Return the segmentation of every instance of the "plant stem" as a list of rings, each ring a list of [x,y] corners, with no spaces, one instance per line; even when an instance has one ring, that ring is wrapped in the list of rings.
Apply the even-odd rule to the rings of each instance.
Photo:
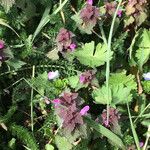
[[[60,4],[59,6],[53,13],[55,16],[60,10],[61,12],[61,10],[64,6],[69,0],[65,0],[62,4],[61,2],[61,6]]]
[[[143,147],[143,150],[146,150],[150,136],[150,126],[149,124],[148,129],[146,139],[145,143]]]
[[[20,71],[31,69],[33,68],[30,66],[29,67],[25,67],[21,69],[8,71],[0,74],[0,76],[6,75],[10,73],[14,73]],[[60,69],[58,68],[65,70],[65,67],[61,66],[53,65],[39,65],[35,67],[38,68],[57,68]],[[73,70],[75,69],[71,70],[77,72],[77,70]]]
[[[138,150],[140,150],[139,141],[136,131],[134,127],[133,121],[132,120],[130,111],[128,101],[127,104],[128,114],[129,118],[131,127],[132,131],[132,132],[134,139],[137,149]]]
[[[109,94],[110,96],[109,89],[109,83],[110,69],[110,59],[111,45],[113,33],[114,26],[117,15],[117,13],[122,2],[122,0],[120,0],[114,15],[113,18],[111,25],[108,39],[107,50],[107,54],[106,69],[106,81],[107,95],[108,96],[107,101],[107,125],[109,122],[109,102],[110,104],[109,99],[110,99]]]
[[[144,109],[137,117],[134,121],[135,124],[137,121],[143,114],[146,110],[147,109],[150,107],[150,102]]]
[[[34,124],[33,111],[33,90],[35,89],[31,88],[31,130],[33,133],[34,129]],[[33,66],[32,71],[32,78],[34,78],[35,74],[35,66]]]

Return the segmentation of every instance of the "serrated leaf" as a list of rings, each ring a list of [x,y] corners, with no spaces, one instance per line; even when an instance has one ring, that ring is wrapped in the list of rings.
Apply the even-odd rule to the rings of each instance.
[[[135,76],[130,74],[131,75],[126,75],[126,71],[125,70],[119,73],[115,73],[111,74],[110,80],[109,81],[110,85],[114,86],[122,84],[123,85],[126,87],[128,87],[128,88],[133,90],[136,89],[137,89],[137,85],[135,81]]]
[[[106,54],[107,47],[106,45],[99,43],[96,47],[95,54],[94,51],[95,44],[93,40],[92,42],[88,43],[87,43],[82,47],[83,48],[79,50],[74,53],[74,54],[80,62],[80,63],[93,68],[100,66],[105,64],[106,60],[106,58],[107,52]],[[110,58],[111,60],[112,53],[111,51]]]
[[[136,50],[135,58],[136,57],[137,59],[137,63],[141,70],[142,68],[142,67],[148,60],[150,56],[150,30],[148,30],[144,29],[143,32],[139,38],[138,43],[137,41],[136,46],[140,47]]]
[[[102,88],[94,90],[92,93],[92,97],[94,98],[96,103],[101,104],[107,104],[107,101],[109,101],[109,105],[110,104],[112,100],[111,89],[109,89],[109,95],[108,95],[106,86],[102,86]]]
[[[133,90],[137,89],[137,85],[135,81],[134,80],[134,75],[126,75],[126,71],[122,71],[124,72],[111,74],[109,82],[110,87],[109,96],[109,104],[113,105],[113,106],[117,104],[124,104],[128,101],[129,103],[132,99],[131,89],[132,90]],[[107,104],[108,99],[108,95],[106,86],[105,83],[102,87],[102,88],[97,89],[93,91],[92,95],[95,101],[96,102],[100,104]]]
[[[15,70],[19,69],[20,68],[27,63],[24,62],[19,60],[13,59],[11,59],[6,62],[6,63]]]
[[[7,13],[8,13],[10,9],[13,5],[14,3],[15,5],[15,0],[0,0],[1,4],[4,8],[6,12]]]
[[[72,148],[72,144],[68,142],[68,140],[64,137],[62,137],[58,135],[56,135],[55,138],[55,142],[57,146],[58,150],[71,150]]]
[[[113,98],[112,105],[121,104],[126,104],[127,100],[129,103],[132,99],[132,96],[130,92],[131,92],[131,89],[126,87],[125,87],[121,84],[122,85],[118,85],[112,86],[112,96]]]

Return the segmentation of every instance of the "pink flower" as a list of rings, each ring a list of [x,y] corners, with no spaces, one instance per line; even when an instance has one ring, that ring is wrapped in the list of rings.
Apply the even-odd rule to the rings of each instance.
[[[54,99],[52,102],[56,108],[60,103],[60,99]]]
[[[49,72],[48,75],[48,79],[50,80],[55,79],[59,77],[59,73],[57,69],[56,71]]]
[[[145,146],[144,145],[144,142],[140,142],[139,145],[141,147]]]
[[[122,16],[122,10],[118,10],[117,14],[119,18],[120,17]]]
[[[87,4],[92,5],[93,5],[93,0],[87,0]]]
[[[85,81],[85,76],[81,75],[80,76],[80,80],[79,78],[80,82],[80,83],[84,83]]]
[[[86,115],[90,108],[88,105],[84,107],[83,107],[80,112],[80,113],[82,116]]]
[[[0,40],[0,49],[3,49],[4,47],[4,41]]]
[[[76,49],[76,45],[77,44],[74,43],[70,44],[69,49],[70,47],[71,51],[74,51],[75,47]]]
[[[89,70],[84,72],[80,75],[79,79],[81,84],[90,84],[94,78],[95,75],[95,71],[93,70]]]

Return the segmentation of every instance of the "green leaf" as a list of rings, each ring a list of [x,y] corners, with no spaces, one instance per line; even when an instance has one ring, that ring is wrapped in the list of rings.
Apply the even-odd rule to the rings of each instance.
[[[107,137],[114,145],[115,146],[123,150],[127,149],[125,147],[125,146],[120,138],[115,134],[108,129],[101,125],[97,123],[91,119],[87,117],[84,118],[84,119],[86,123],[94,129],[99,133],[102,134],[102,135]]]
[[[76,23],[77,28],[78,27],[80,31],[84,33],[91,34],[92,32],[92,30],[95,25],[92,23],[88,22],[88,24],[85,24],[81,18],[80,15],[80,13],[78,13],[74,15],[71,17]]]
[[[150,81],[144,81],[142,82],[143,88],[145,93],[150,94]]]
[[[125,26],[126,27],[133,23],[135,20],[133,16],[131,16],[129,17],[124,20]]]
[[[109,98],[109,104],[110,104],[112,100],[111,89],[109,89],[109,96],[108,95],[106,86],[102,86],[102,88],[94,90],[92,93],[92,97],[94,98],[96,103],[103,104],[107,104],[108,98]]]
[[[110,85],[114,86],[122,84],[123,85],[126,87],[128,87],[128,88],[133,90],[136,89],[137,89],[137,85],[135,81],[135,76],[130,74],[131,75],[126,75],[126,71],[124,69],[123,71],[119,73],[115,73],[111,74],[111,76],[109,82]]]
[[[42,17],[38,26],[35,31],[33,35],[32,42],[33,44],[33,42],[36,37],[44,27],[50,20],[49,13],[51,9],[51,5],[47,6],[49,7],[46,7]]]
[[[130,92],[131,92],[131,89],[127,87],[125,87],[121,84],[122,85],[118,85],[112,86],[112,96],[113,98],[112,105],[121,104],[126,104],[126,101],[128,101],[128,102],[132,100],[132,96]]]
[[[19,60],[13,59],[11,59],[7,61],[7,64],[15,70],[20,69],[23,65],[27,64],[24,62]]]
[[[13,134],[11,135],[17,137],[17,139],[23,143],[23,145],[24,143],[27,148],[28,146],[28,149],[37,150],[39,150],[39,145],[38,145],[36,140],[33,134],[25,128],[22,126],[14,124],[11,124],[9,127],[9,131]]]
[[[69,82],[69,84],[72,88],[76,88],[79,82],[79,77],[77,76],[72,76],[68,78]]]
[[[136,22],[137,22],[137,26],[139,26],[145,21],[148,16],[147,13],[146,13],[142,11],[141,11],[139,16],[135,18]]]
[[[6,20],[5,20],[1,18],[0,19],[0,25],[2,25],[9,28],[10,29],[19,37],[18,33],[10,26],[9,25]]]
[[[144,29],[142,34],[140,36],[137,43],[136,42],[136,46],[139,48],[136,50],[136,54],[135,56],[137,59],[137,63],[141,70],[142,68],[142,67],[148,60],[150,56],[150,30]]]
[[[1,5],[3,6],[6,12],[7,13],[8,13],[10,9],[13,5],[14,3],[15,5],[15,0],[0,0]]]
[[[46,55],[49,59],[54,60],[54,61],[59,59],[58,51],[59,50],[55,48],[55,49],[52,50],[47,53]]]
[[[56,135],[55,138],[55,142],[57,146],[58,150],[71,150],[72,148],[72,144],[68,142],[68,140],[64,137],[62,137],[58,135]]]
[[[99,43],[96,47],[95,53],[94,54],[94,49],[95,45],[93,40],[92,42],[88,43],[87,43],[82,47],[83,48],[79,50],[74,53],[74,54],[80,62],[80,63],[93,68],[100,66],[105,64],[106,60],[106,55],[107,55],[106,51],[107,49],[106,45]],[[110,58],[111,60],[112,53],[111,51]]]
[[[127,76],[126,73],[126,71],[122,71],[124,72],[111,74],[109,82],[110,87],[109,92],[109,96],[108,96],[107,89],[105,84],[100,88],[93,91],[92,95],[95,101],[96,102],[100,104],[107,104],[108,97],[109,97],[109,104],[113,105],[120,104],[125,104],[127,100],[128,102],[132,100],[132,97],[131,90],[135,90],[137,89],[137,85],[135,81],[133,80],[135,79],[134,75],[131,75],[131,74]]]
[[[139,34],[141,31],[141,29],[137,30],[139,31],[136,31],[134,38],[132,40],[130,47],[128,48],[129,52],[129,56],[131,60],[132,58],[132,54],[134,47],[135,44],[138,36],[139,36]]]
[[[128,116],[129,116],[129,117],[131,128],[134,139],[137,149],[138,150],[140,150],[139,141],[138,136],[135,129],[132,119],[132,116],[131,115],[129,105],[127,101]]]
[[[46,144],[45,146],[45,150],[54,150],[54,147],[50,144]]]

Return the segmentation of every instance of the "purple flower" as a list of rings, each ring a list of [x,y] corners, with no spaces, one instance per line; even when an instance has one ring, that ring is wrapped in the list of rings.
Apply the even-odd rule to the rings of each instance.
[[[73,42],[73,38],[75,35],[70,31],[64,28],[61,28],[56,38],[57,45],[59,50],[59,51],[63,52],[61,51],[65,52],[69,49],[67,48],[70,48],[70,46]]]
[[[114,0],[114,2],[109,2],[105,3],[106,13],[109,15],[113,15],[116,9],[117,4]]]
[[[150,81],[150,72],[146,73],[143,74],[144,79],[148,81],[149,79]]]
[[[60,103],[60,99],[54,99],[52,102],[55,106],[56,108]]]
[[[75,102],[78,96],[78,94],[76,93],[66,93],[66,91],[60,99],[61,99],[61,104],[67,107]]]
[[[85,76],[81,74],[79,78],[80,82],[80,83],[84,84],[85,80]]]
[[[92,5],[93,5],[93,0],[87,0],[87,4]]]
[[[77,44],[73,43],[68,47],[72,50],[70,51],[74,51],[76,47],[76,45]]]
[[[4,41],[0,40],[0,49],[3,49],[4,47]]]
[[[63,96],[58,99],[55,99],[56,102],[54,103],[58,104],[58,103],[62,105],[56,105],[59,106],[54,108],[56,108],[56,112],[58,115],[63,121],[62,128],[63,126],[64,131],[70,133],[72,132],[81,125],[83,124],[83,119],[81,114],[80,113],[79,109],[77,108],[78,106],[78,102],[77,104],[78,98],[78,94],[76,93],[64,93]]]
[[[144,142],[140,142],[139,144],[140,148],[144,146]]]
[[[6,59],[6,55],[4,47],[4,41],[2,40],[0,40],[0,62],[2,62]]]
[[[85,27],[89,25],[93,26],[93,28],[96,24],[99,17],[99,9],[94,6],[87,4],[82,10],[81,9],[80,16],[83,21],[83,25],[84,23]]]
[[[91,70],[90,70],[83,72],[80,76],[79,78],[80,82],[80,83],[85,84],[90,84],[93,79],[94,79],[95,75],[95,71]]]
[[[48,75],[48,79],[50,80],[55,79],[59,77],[59,73],[57,69],[56,71],[49,72]]]
[[[119,18],[120,17],[122,16],[122,10],[118,10],[117,14]]]
[[[102,122],[104,126],[109,127],[113,126],[117,124],[118,124],[118,120],[120,119],[120,115],[116,109],[110,107],[109,110],[109,118],[107,122],[107,111],[105,110],[103,111],[101,116],[102,118]]]
[[[84,107],[83,107],[80,112],[80,113],[82,116],[86,115],[90,108],[88,105]]]

